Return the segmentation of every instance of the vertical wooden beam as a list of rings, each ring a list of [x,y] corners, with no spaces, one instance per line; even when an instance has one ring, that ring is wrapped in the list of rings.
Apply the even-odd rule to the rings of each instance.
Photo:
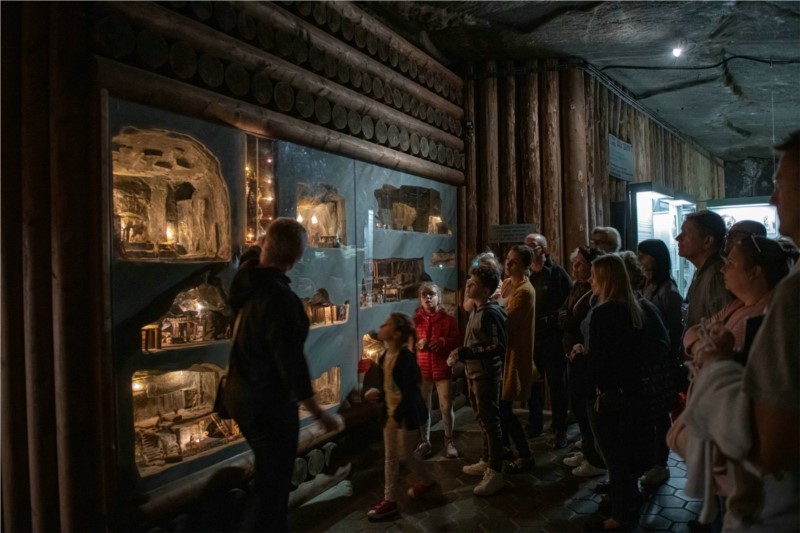
[[[101,141],[96,93],[91,84],[92,75],[87,61],[88,47],[85,40],[89,33],[83,3],[55,3],[50,7],[51,71],[50,84],[51,142],[49,147],[51,160],[52,261],[53,333],[56,403],[56,433],[61,529],[68,531],[107,529],[108,504],[107,483],[109,458],[113,453],[112,441],[113,421],[98,415],[104,411],[100,406],[112,400],[111,387],[114,381],[110,371],[110,357],[106,350],[105,321],[104,265],[110,258],[103,256],[103,227],[100,160],[97,148]]]
[[[598,99],[599,126],[598,143],[597,149],[599,154],[599,163],[596,169],[596,181],[597,185],[596,189],[599,196],[597,225],[603,226],[608,225],[610,217],[609,183],[608,160],[609,120],[609,91],[605,86],[598,84],[599,88]]]
[[[538,65],[536,60],[527,62],[520,98],[520,135],[519,158],[520,181],[522,201],[522,222],[533,223],[537,231],[541,231],[542,219],[541,167],[539,125],[539,98]]]
[[[464,87],[464,106],[466,126],[465,145],[465,178],[466,182],[465,193],[466,231],[464,232],[466,241],[465,245],[467,261],[463,262],[459,267],[469,269],[469,262],[477,254],[478,246],[478,228],[479,218],[477,180],[477,160],[475,131],[476,127],[476,90],[475,67],[470,62],[466,69],[466,79]]]
[[[2,451],[2,530],[7,531],[34,531],[31,516],[27,436],[25,351],[23,331],[24,298],[23,294],[22,189],[22,122],[22,43],[19,29],[22,25],[23,12],[30,9],[23,3],[9,3],[2,6],[0,51],[3,66],[1,114],[3,122],[1,174],[0,189],[0,204],[2,208],[2,253],[0,257],[0,344],[0,360],[2,364],[0,375],[0,389],[2,409],[0,420],[0,435]]]
[[[43,145],[50,146],[50,95],[49,88],[51,33],[47,24],[43,24],[41,9],[31,7],[24,10],[22,33],[26,42],[21,82],[24,88],[22,106],[25,119],[22,126],[23,188],[22,202],[23,216],[23,257],[25,362],[27,381],[27,396],[29,465],[32,526],[34,530],[50,531],[59,529],[60,519],[58,509],[53,503],[59,501],[58,479],[51,474],[57,470],[58,460],[56,445],[56,412],[55,379],[53,361],[51,264],[49,260],[51,253],[51,211],[41,207],[51,203],[50,185],[51,165],[49,158],[41,157]]]
[[[500,80],[500,104],[501,110],[499,118],[500,131],[499,140],[500,145],[499,156],[499,190],[503,191],[499,198],[500,204],[500,221],[504,224],[512,224],[517,222],[518,207],[517,200],[516,127],[516,84],[513,60],[502,65],[502,76]]]
[[[481,166],[479,177],[482,210],[481,243],[483,247],[489,245],[489,230],[491,225],[499,224],[499,189],[498,100],[497,69],[495,61],[488,61],[483,67],[480,85],[481,95],[480,99],[482,107],[481,112],[483,117],[482,126],[484,130],[480,132],[479,145],[481,154],[479,159]]]
[[[588,219],[587,186],[587,134],[586,103],[583,71],[575,68],[561,72],[560,78],[563,146],[562,157],[563,215],[565,219],[562,248],[564,253],[563,257],[568,257],[570,252],[578,246],[583,245],[588,241]]]
[[[540,78],[541,99],[540,104],[541,113],[542,183],[543,222],[542,226],[543,234],[548,240],[550,252],[556,262],[562,261],[564,244],[562,236],[561,146],[559,104],[559,76],[557,60],[545,60],[545,71]]]
[[[597,225],[597,201],[595,185],[596,142],[597,134],[597,127],[595,103],[596,80],[590,74],[584,73],[584,92],[586,116],[586,152],[587,156],[586,161],[587,165],[586,170],[586,192],[588,204],[588,218],[587,225],[589,230]]]

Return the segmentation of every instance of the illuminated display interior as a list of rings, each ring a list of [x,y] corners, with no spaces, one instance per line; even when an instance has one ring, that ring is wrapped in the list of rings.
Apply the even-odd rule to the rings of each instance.
[[[266,228],[275,216],[275,195],[273,140],[247,136],[247,163],[245,168],[246,210],[247,221],[246,226],[245,244],[254,245],[266,232]]]
[[[319,406],[323,409],[327,409],[340,404],[341,372],[338,364],[322,374],[319,378],[312,380],[312,388]],[[307,418],[312,415],[300,403],[299,414],[301,420]]]
[[[231,338],[232,310],[228,305],[223,291],[215,285],[204,283],[198,286],[178,294],[168,312],[156,323],[145,326],[142,330],[142,350],[147,351],[181,346]]]
[[[390,229],[412,231],[436,234],[444,234],[451,235],[452,231],[446,221],[442,220],[441,198],[439,192],[433,189],[423,187],[403,185],[399,188],[386,184],[380,189],[373,191],[378,205],[376,216],[376,227]]]
[[[172,371],[149,370],[139,371],[133,375],[132,381],[135,439],[135,461],[142,476],[155,474],[174,464],[183,462],[210,450],[230,444],[243,438],[238,426],[234,421],[221,419],[213,410],[219,378],[224,370],[212,364],[206,363],[193,366],[186,370]]]
[[[346,221],[345,200],[334,187],[323,183],[301,183],[297,184],[297,220],[305,227],[308,237],[308,245],[313,248],[337,248],[347,244]]]
[[[120,259],[142,261],[220,260],[229,258],[231,249],[229,199],[218,159],[202,144],[189,136],[174,132],[159,130],[140,130],[133,127],[124,127],[111,141],[113,168],[113,218],[116,253]]]
[[[349,311],[350,303],[346,300],[342,305],[337,305],[331,302],[327,289],[321,288],[310,298],[306,298],[302,300],[303,306],[311,323],[311,328],[327,326],[346,323],[349,317]]]
[[[361,307],[366,307],[373,304],[379,304],[417,298],[417,289],[423,276],[424,269],[423,258],[389,258],[367,260],[364,265],[365,278],[362,284],[361,301]]]

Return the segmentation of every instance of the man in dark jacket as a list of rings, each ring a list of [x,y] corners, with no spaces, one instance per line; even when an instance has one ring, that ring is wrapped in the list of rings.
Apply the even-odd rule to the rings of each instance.
[[[552,408],[552,427],[555,433],[553,444],[554,448],[564,448],[567,444],[566,434],[567,424],[568,395],[566,379],[567,360],[561,349],[562,332],[558,322],[558,312],[571,291],[571,280],[564,269],[551,261],[547,254],[548,246],[546,238],[540,234],[536,233],[526,236],[525,243],[534,250],[534,259],[531,269],[530,280],[536,292],[536,321],[533,359],[539,375],[533,385],[532,396],[529,405],[529,424],[525,431],[529,438],[534,438],[543,432],[544,376],[547,378]]]
[[[255,459],[255,490],[253,500],[243,520],[242,529],[246,531],[288,531],[288,499],[299,430],[298,401],[328,430],[335,430],[338,422],[332,415],[322,410],[315,400],[303,348],[309,329],[309,321],[298,297],[291,291],[286,274],[302,256],[306,238],[305,229],[293,219],[279,218],[268,227],[262,249],[254,248],[245,253],[231,288],[230,304],[238,314],[223,402],[228,412],[239,425],[253,451]]]

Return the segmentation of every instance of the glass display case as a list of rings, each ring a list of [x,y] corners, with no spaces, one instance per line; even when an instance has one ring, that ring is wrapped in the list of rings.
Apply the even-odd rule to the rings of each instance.
[[[254,137],[236,129],[115,99],[109,100],[109,159],[112,163],[108,202],[113,250],[111,266],[111,310],[117,422],[117,466],[133,490],[149,493],[246,452],[248,448],[235,421],[221,419],[213,409],[220,378],[227,371],[233,315],[226,298],[243,250],[259,241],[274,218],[283,215],[297,219],[308,231],[308,245],[302,258],[288,274],[311,324],[305,351],[316,399],[324,409],[345,409],[349,398],[360,398],[362,379],[382,351],[382,343],[374,342],[367,351],[362,348],[363,334],[377,329],[392,311],[412,314],[418,305],[417,288],[422,281],[434,280],[442,289],[444,304],[455,311],[457,287],[455,217],[457,196],[455,187],[282,141]],[[299,407],[301,434],[319,434],[314,418]]]
[[[679,256],[676,238],[684,221],[685,216],[695,211],[696,207],[694,200],[686,196],[677,194],[664,187],[650,182],[646,183],[628,183],[628,219],[627,223],[626,248],[635,251],[639,242],[649,239],[658,239],[663,241],[669,249],[672,263],[672,275],[676,282],[681,295],[685,296],[695,271],[694,266],[687,260]]]
[[[717,213],[722,216],[728,229],[735,223],[744,220],[751,220],[763,223],[767,230],[767,237],[773,239],[779,237],[777,210],[774,205],[770,205],[768,196],[760,196],[762,197],[735,198],[716,200],[709,200],[705,202],[706,208]]]

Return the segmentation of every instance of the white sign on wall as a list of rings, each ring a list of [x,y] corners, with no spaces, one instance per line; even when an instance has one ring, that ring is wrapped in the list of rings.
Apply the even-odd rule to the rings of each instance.
[[[615,178],[630,182],[634,181],[634,167],[635,169],[634,154],[632,144],[627,143],[609,133],[609,175]]]
[[[506,224],[504,225],[491,225],[489,229],[489,242],[496,243],[516,243],[520,244],[524,243],[525,237],[529,234],[534,232],[534,224]]]

